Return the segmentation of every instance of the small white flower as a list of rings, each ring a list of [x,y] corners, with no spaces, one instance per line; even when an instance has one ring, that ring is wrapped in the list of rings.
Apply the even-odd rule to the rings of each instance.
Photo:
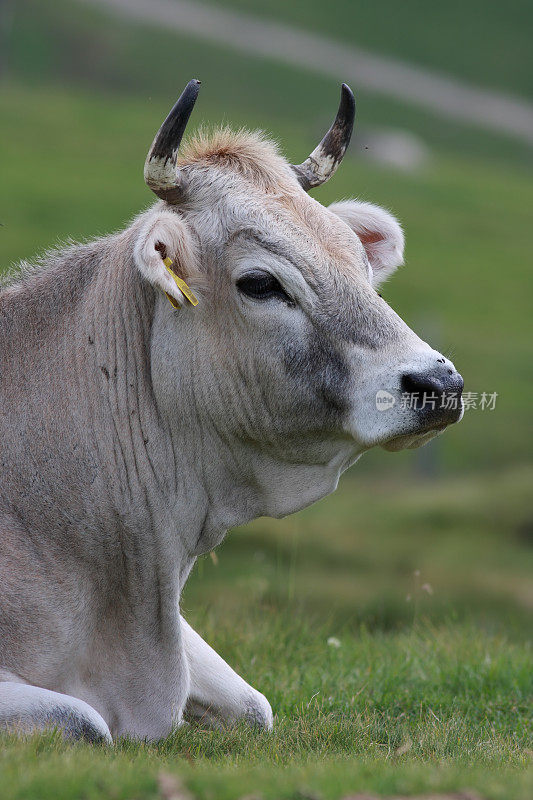
[[[327,645],[331,647],[338,648],[342,647],[341,646],[341,641],[337,638],[332,636],[327,639]]]

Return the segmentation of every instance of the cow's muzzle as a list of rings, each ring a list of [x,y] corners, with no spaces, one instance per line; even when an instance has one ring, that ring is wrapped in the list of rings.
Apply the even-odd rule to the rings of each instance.
[[[462,394],[464,383],[463,378],[447,360],[439,358],[433,368],[418,372],[405,373],[401,378],[402,399],[405,405],[417,412],[422,429],[430,429],[447,425],[457,421],[461,418],[463,409]]]

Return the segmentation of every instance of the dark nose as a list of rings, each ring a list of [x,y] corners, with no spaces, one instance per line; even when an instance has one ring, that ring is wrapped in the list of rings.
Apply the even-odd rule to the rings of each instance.
[[[434,368],[423,372],[414,372],[403,374],[401,381],[402,398],[405,405],[424,414],[432,421],[446,423],[455,421],[459,418],[462,406],[461,399],[464,383],[462,376],[455,369],[444,362],[439,362]]]

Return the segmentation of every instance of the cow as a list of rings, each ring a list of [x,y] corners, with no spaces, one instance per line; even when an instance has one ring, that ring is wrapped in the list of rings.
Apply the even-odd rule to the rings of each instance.
[[[263,515],[282,518],[335,491],[340,475],[372,446],[396,450],[422,445],[461,417],[463,380],[451,362],[420,339],[375,291],[403,260],[404,237],[400,225],[388,210],[352,199],[325,207],[308,194],[334,174],[349,144],[355,113],[354,94],[343,83],[338,114],[323,140],[303,163],[291,166],[264,134],[224,129],[198,134],[182,147],[182,138],[199,91],[199,81],[190,81],[157,134],[145,162],[144,180],[159,199],[121,232],[49,253],[35,264],[24,264],[7,280],[0,293],[1,437],[0,532],[0,727],[22,732],[56,727],[67,737],[109,742],[121,734],[156,741],[190,718],[221,726],[243,720],[266,730],[273,726],[272,710],[266,698],[240,678],[180,616],[180,594],[197,558],[219,545],[228,530]]]

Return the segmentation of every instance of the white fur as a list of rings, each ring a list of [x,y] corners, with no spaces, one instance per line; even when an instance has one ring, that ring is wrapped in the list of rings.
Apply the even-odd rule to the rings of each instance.
[[[248,684],[195,632],[191,626],[181,617],[181,628],[185,653],[188,662],[190,674],[190,688],[186,714],[212,724],[231,723],[243,719],[271,731],[273,724],[273,714],[269,703],[263,695]]]

